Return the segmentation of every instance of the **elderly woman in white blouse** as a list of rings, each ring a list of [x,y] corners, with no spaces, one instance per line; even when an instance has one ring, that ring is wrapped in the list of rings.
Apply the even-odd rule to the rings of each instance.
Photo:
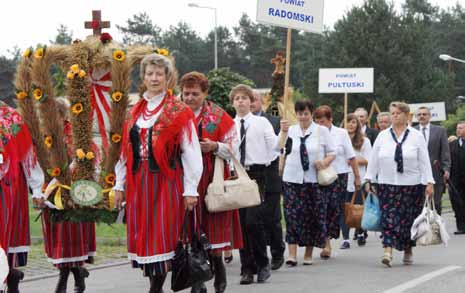
[[[413,264],[412,249],[416,242],[410,239],[410,230],[414,220],[420,213],[426,196],[432,196],[434,180],[432,174],[427,145],[421,133],[408,125],[409,106],[402,102],[392,102],[389,107],[391,115],[392,126],[379,134],[373,148],[371,156],[368,162],[366,178],[367,182],[377,182],[381,209],[381,220],[383,239],[384,254],[381,262],[390,268],[392,260],[392,248],[404,251],[403,264],[408,265]]]
[[[313,247],[325,248],[327,236],[326,216],[327,200],[325,194],[317,181],[317,169],[328,167],[335,158],[336,150],[329,133],[328,129],[313,122],[312,115],[314,108],[312,102],[308,100],[296,101],[295,108],[296,115],[299,124],[289,127],[285,151],[287,155],[283,175],[284,212],[286,224],[286,241],[289,246],[289,255],[286,265],[291,266],[297,266],[297,245],[306,247],[303,265],[312,265],[312,257]],[[282,130],[287,128],[282,124]]]

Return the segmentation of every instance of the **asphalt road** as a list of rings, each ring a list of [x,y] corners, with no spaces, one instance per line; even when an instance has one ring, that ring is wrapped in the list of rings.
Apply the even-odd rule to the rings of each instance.
[[[392,268],[386,268],[380,262],[383,251],[378,236],[371,232],[365,247],[357,247],[356,243],[352,242],[352,248],[348,250],[339,250],[339,241],[333,243],[333,257],[326,261],[319,259],[319,250],[314,250],[314,264],[310,266],[302,266],[303,250],[299,251],[299,266],[292,268],[283,267],[277,271],[273,271],[272,275],[268,282],[263,284],[239,285],[239,259],[236,251],[233,262],[227,266],[228,278],[227,292],[264,292],[268,293],[279,292],[345,292],[369,293],[376,292],[396,293],[405,292],[441,292],[454,293],[465,292],[465,235],[459,236],[453,235],[448,247],[440,246],[420,247],[414,248],[414,265],[405,267],[402,263],[402,253],[394,252],[394,259]],[[90,277],[87,281],[87,292],[148,292],[148,279],[143,278],[140,270],[132,269],[129,264],[91,271]],[[54,292],[57,277],[24,282],[20,285],[21,292],[30,293],[41,292]],[[450,213],[446,218],[450,232],[455,231],[454,220]],[[208,285],[208,292],[214,292],[212,281]],[[68,291],[72,293],[73,285],[70,277]],[[169,279],[166,284],[165,292],[169,292]]]

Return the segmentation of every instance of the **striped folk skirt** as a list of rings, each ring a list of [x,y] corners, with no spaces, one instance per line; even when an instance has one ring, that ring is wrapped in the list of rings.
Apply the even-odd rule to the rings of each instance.
[[[93,258],[96,253],[96,244],[95,223],[86,222],[82,223],[64,222],[50,222],[50,213],[45,208],[42,214],[42,228],[44,236],[44,241],[45,251],[48,258],[48,261],[58,268],[69,267],[82,266],[85,262],[89,263],[93,263]]]
[[[147,160],[142,160],[139,171],[135,174],[128,175],[133,176],[134,190],[128,190],[126,194],[127,243],[128,249],[128,258],[132,261],[133,267],[142,269],[145,276],[150,276],[164,274],[171,270],[171,263],[180,233],[184,213],[182,168],[177,167],[174,179],[170,179],[161,173],[153,173],[149,171]]]
[[[345,201],[346,192],[347,188],[348,176],[348,172],[343,174],[338,174],[338,179],[330,185],[326,187],[322,187],[328,202],[327,211],[327,215],[326,222],[328,234],[329,239],[338,239],[340,234],[340,218],[342,214],[343,205]]]
[[[27,265],[27,256],[30,249],[30,236],[29,217],[28,186],[24,174],[20,171],[20,175],[16,183],[16,187],[14,190],[15,197],[12,203],[11,218],[9,222],[11,226],[11,233],[9,239],[8,256],[10,265],[14,267]]]
[[[11,184],[4,179],[0,179],[0,245],[6,254],[8,252],[8,248],[12,225],[9,224],[9,219],[11,218],[10,214],[12,209],[12,198],[13,192]],[[1,289],[1,283],[0,286]]]
[[[378,193],[381,209],[381,221],[383,237],[383,247],[391,247],[401,251],[407,248],[415,246],[415,241],[411,240],[411,235],[410,230],[414,221],[420,214],[422,210],[425,198],[425,186],[421,185],[405,186],[401,186],[382,184],[378,184]]]
[[[284,199],[283,203],[286,226],[286,242],[290,244],[296,244],[300,246],[311,246],[324,248],[327,237],[326,216],[327,202],[325,196],[320,187],[317,183],[309,183],[299,184],[283,182],[284,194]]]

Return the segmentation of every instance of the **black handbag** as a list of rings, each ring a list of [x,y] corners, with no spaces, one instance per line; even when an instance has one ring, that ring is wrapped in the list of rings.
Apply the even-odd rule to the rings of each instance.
[[[205,235],[197,224],[197,216],[196,218],[195,208],[193,214],[194,220],[191,242],[188,241],[188,221],[190,213],[187,209],[185,213],[181,234],[176,247],[174,257],[172,261],[172,272],[171,289],[175,292],[179,291],[210,280],[213,278],[213,274],[209,257],[209,252],[211,249],[211,245]]]

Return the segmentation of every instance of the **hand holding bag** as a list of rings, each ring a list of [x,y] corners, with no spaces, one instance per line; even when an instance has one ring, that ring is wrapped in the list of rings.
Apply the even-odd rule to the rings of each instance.
[[[211,246],[205,236],[198,227],[197,222],[197,216],[194,214],[194,228],[192,232],[192,236],[190,244],[188,240],[188,222],[190,211],[186,210],[180,238],[177,244],[174,257],[172,261],[172,272],[171,289],[175,292],[191,287],[194,285],[205,282],[214,278],[209,259],[209,252]],[[195,214],[195,208],[193,213]]]
[[[367,196],[365,200],[361,226],[363,230],[372,231],[382,231],[381,222],[381,212],[379,200],[377,195],[373,191],[369,191]]]
[[[418,244],[423,246],[436,245],[443,243],[441,236],[441,229],[439,224],[436,219],[439,216],[435,210],[434,205],[434,199],[430,200],[426,199],[422,214],[420,215],[421,219],[417,226],[418,231],[414,236],[411,230],[412,238],[414,240],[416,239],[417,243]],[[415,219],[412,229],[417,221]],[[417,238],[413,238],[415,236]]]
[[[337,173],[331,165],[330,165],[326,168],[321,170],[317,170],[317,178],[318,184],[323,186],[327,186],[333,183],[338,177]],[[320,126],[318,126],[317,129],[317,160],[319,160],[320,148]]]
[[[345,222],[348,228],[361,228],[361,224],[364,207],[364,204],[361,205],[359,204],[355,204],[355,202],[356,192],[354,192],[352,196],[351,202],[347,202],[344,204]],[[364,203],[365,203],[365,198],[363,193],[361,194],[363,202]]]
[[[233,155],[232,159],[238,178],[234,180],[224,180],[224,161],[218,156],[216,156],[215,161],[214,175],[212,183],[208,186],[205,201],[208,212],[220,212],[261,205],[261,198],[258,185],[254,180],[251,180],[245,170]]]

